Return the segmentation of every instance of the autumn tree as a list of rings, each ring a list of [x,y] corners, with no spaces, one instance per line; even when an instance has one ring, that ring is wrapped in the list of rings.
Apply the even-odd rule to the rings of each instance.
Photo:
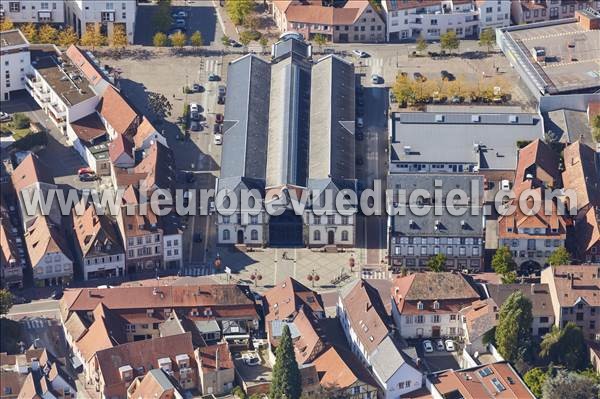
[[[456,50],[458,49],[460,44],[460,40],[456,34],[456,32],[452,30],[450,30],[440,36],[440,45],[442,50],[448,50],[451,52],[452,50]]]
[[[186,35],[182,32],[177,32],[170,36],[171,44],[175,47],[181,48],[185,46],[187,39]]]
[[[46,24],[45,24],[40,27],[38,34],[38,39],[40,43],[49,43],[53,44],[57,42],[58,34],[58,33],[57,29],[50,25]]]
[[[33,23],[29,23],[19,28],[21,31],[26,38],[30,43],[37,43],[38,41],[38,32],[36,27]]]
[[[8,18],[5,17],[0,23],[0,31],[4,31],[14,29],[14,25],[12,21]]]
[[[254,4],[254,0],[225,0],[225,7],[230,18],[235,25],[243,25],[246,19],[251,12],[253,8]]]
[[[430,270],[434,272],[443,272],[445,268],[447,260],[446,256],[441,253],[437,253],[434,257],[430,258],[427,264]]]
[[[106,37],[101,33],[99,24],[92,26],[88,26],[85,33],[82,35],[80,43],[84,46],[92,47],[93,50],[97,47],[104,46],[106,43]]]
[[[534,368],[525,373],[523,379],[526,384],[535,396],[535,397],[540,398],[542,395],[542,387],[545,381],[548,377],[549,373],[545,372],[540,368]]]
[[[190,42],[192,46],[196,47],[200,47],[203,46],[203,39],[202,35],[200,31],[195,31],[190,38]]]
[[[168,45],[168,38],[166,34],[162,32],[157,32],[153,37],[153,45],[156,47],[164,47]]]
[[[128,40],[127,35],[124,28],[122,24],[116,24],[113,29],[110,43],[112,47],[119,49],[125,48],[128,44]]]
[[[315,43],[319,48],[320,52],[322,50],[323,44],[324,46],[327,42],[327,38],[324,35],[320,34],[316,34],[313,39]]]
[[[428,46],[428,42],[422,37],[424,36],[419,36],[419,37],[416,42],[416,49],[419,54],[420,54],[424,53]]]
[[[571,255],[564,246],[556,248],[548,258],[548,263],[552,266],[567,265],[571,264]]]
[[[13,304],[13,296],[9,290],[5,289],[0,289],[0,315],[3,315],[8,313]]]
[[[74,27],[68,27],[58,32],[58,38],[57,38],[59,45],[63,47],[67,47],[78,43],[79,39],[77,34],[73,28]]]

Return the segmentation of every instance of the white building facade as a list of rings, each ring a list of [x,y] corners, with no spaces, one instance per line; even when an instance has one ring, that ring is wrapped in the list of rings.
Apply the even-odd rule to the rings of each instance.
[[[392,317],[401,337],[410,339],[428,337],[455,337],[463,335],[463,331],[460,314],[451,312],[441,312],[434,302],[434,312],[430,312],[422,307],[422,311],[417,314],[400,314],[395,301],[392,301]]]
[[[10,100],[11,92],[24,89],[26,76],[30,67],[30,60],[29,43],[19,30],[12,30],[10,31],[2,32],[1,36],[2,40],[2,44],[0,48],[0,75],[1,79],[0,88],[0,101],[5,101]]]
[[[182,247],[182,233],[175,233],[169,234],[165,232],[163,236],[163,249],[164,263],[167,268],[177,268],[181,267],[182,263],[182,256],[183,252]]]
[[[31,23],[54,24],[63,24],[65,20],[65,0],[0,0],[0,16],[6,18],[15,23]]]
[[[304,221],[307,231],[307,235],[305,239],[309,247],[315,247],[327,245],[346,246],[350,247],[355,245],[355,215],[342,215],[336,212],[330,215],[318,215],[311,211],[306,211],[304,217]]]
[[[100,24],[101,32],[109,37],[111,36],[115,25],[120,24],[124,27],[129,43],[133,43],[137,5],[137,1],[129,1],[125,0],[117,1],[87,0],[67,0],[66,5],[66,23],[72,26],[77,33],[81,36],[86,30],[89,24],[93,25]]]

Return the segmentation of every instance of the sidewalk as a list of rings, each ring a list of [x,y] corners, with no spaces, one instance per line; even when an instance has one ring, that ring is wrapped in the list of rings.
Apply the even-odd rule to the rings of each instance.
[[[226,11],[224,5],[224,1],[222,6],[220,6],[220,2],[217,0],[212,0],[217,16],[217,18],[225,35],[234,40],[239,41],[239,35],[238,31],[236,27],[230,19]]]

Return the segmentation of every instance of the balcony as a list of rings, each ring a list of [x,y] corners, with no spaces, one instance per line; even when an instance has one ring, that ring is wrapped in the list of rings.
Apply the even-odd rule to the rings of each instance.
[[[49,103],[48,108],[51,112],[55,118],[55,119],[60,121],[61,120],[65,118],[66,118],[66,109],[63,109],[62,106],[55,102],[56,103]]]

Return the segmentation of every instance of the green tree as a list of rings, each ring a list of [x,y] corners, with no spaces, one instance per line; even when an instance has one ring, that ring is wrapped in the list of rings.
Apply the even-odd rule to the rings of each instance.
[[[10,291],[9,291],[5,289],[0,289],[0,315],[2,315],[7,314],[11,307],[12,307],[13,301],[13,297]]]
[[[14,25],[12,21],[8,18],[5,17],[0,23],[0,31],[4,31],[14,29]]]
[[[492,267],[495,272],[501,275],[502,279],[502,282],[506,284],[514,282],[516,279],[516,264],[512,257],[510,249],[506,246],[503,246],[497,249],[492,259]]]
[[[186,35],[182,32],[176,32],[170,36],[171,44],[175,47],[182,48],[186,43],[187,39]]]
[[[152,19],[153,24],[158,31],[165,32],[168,30],[172,23],[171,8],[171,0],[159,0],[157,6],[158,8]]]
[[[325,45],[327,43],[327,39],[324,35],[320,34],[316,34],[313,39],[315,43],[318,47],[321,52],[323,45]]]
[[[456,50],[459,48],[460,44],[460,39],[459,39],[454,31],[448,31],[440,36],[440,45],[442,50],[448,50],[451,52],[452,50]]]
[[[40,43],[49,43],[53,44],[57,42],[58,33],[57,29],[50,25],[46,24],[45,24],[40,27],[38,34],[38,39]]]
[[[502,356],[507,360],[511,362],[526,360],[531,346],[531,327],[533,318],[531,301],[523,295],[521,291],[517,291],[510,295],[501,307],[495,336],[497,349]]]
[[[483,30],[480,34],[479,42],[479,46],[488,48],[487,49],[488,54],[495,43],[495,33],[494,29],[488,28]]]
[[[113,30],[112,35],[110,41],[110,45],[115,48],[119,49],[123,49],[128,45],[128,41],[125,29],[122,24],[115,24]]]
[[[600,393],[600,385],[594,382],[594,380],[584,375],[573,372],[568,372],[561,369],[553,378],[546,378],[542,387],[542,399],[556,399],[560,398],[577,399],[586,399],[597,398]]]
[[[249,45],[252,40],[252,33],[249,31],[242,31],[239,38],[240,42],[244,47],[245,48]]]
[[[168,99],[162,94],[153,92],[149,92],[148,95],[148,102],[150,109],[154,115],[158,118],[162,120],[169,116],[171,116],[172,106]]]
[[[444,271],[447,260],[446,256],[441,253],[437,253],[434,257],[430,258],[427,264],[430,270],[434,272],[442,272]]]
[[[549,375],[540,368],[534,368],[525,373],[523,379],[526,384],[532,392],[538,398],[542,396],[542,387],[545,381],[548,376]]]
[[[203,39],[202,35],[200,31],[195,31],[190,38],[190,42],[192,46],[196,47],[200,47],[203,46]]]
[[[225,0],[225,7],[230,18],[235,25],[242,25],[252,10],[254,5],[254,0]]]
[[[554,251],[552,253],[548,259],[548,263],[553,266],[566,265],[571,264],[571,255],[564,246],[560,246]]]
[[[229,47],[230,45],[230,40],[231,40],[227,35],[223,35],[221,38],[221,42],[225,47]]]
[[[280,341],[275,353],[276,359],[273,371],[272,380],[269,393],[269,399],[299,399],[302,391],[300,374],[294,352],[293,345],[288,325],[284,325]]]
[[[540,346],[540,356],[565,367],[569,370],[582,370],[586,368],[588,364],[587,357],[587,350],[582,331],[574,322],[569,322],[561,329],[555,326],[552,331],[544,336]]]
[[[156,47],[164,47],[168,45],[168,38],[166,34],[162,32],[157,32],[153,37],[153,45]]]
[[[70,27],[70,26],[65,29],[60,31],[58,34],[58,41],[59,45],[63,47],[67,47],[78,43],[79,39],[76,32],[74,31],[73,27]]]
[[[416,50],[421,54],[425,52],[428,47],[428,42],[422,37],[424,36],[419,36],[416,43]]]
[[[25,25],[20,27],[20,30],[30,43],[37,43],[38,41],[38,33],[36,25],[32,23],[28,23]]]
[[[262,52],[265,53],[266,53],[268,44],[268,39],[264,36],[260,38],[259,43],[261,47]]]
[[[600,114],[594,117],[591,124],[592,124],[593,135],[594,139],[598,142],[600,142]]]

